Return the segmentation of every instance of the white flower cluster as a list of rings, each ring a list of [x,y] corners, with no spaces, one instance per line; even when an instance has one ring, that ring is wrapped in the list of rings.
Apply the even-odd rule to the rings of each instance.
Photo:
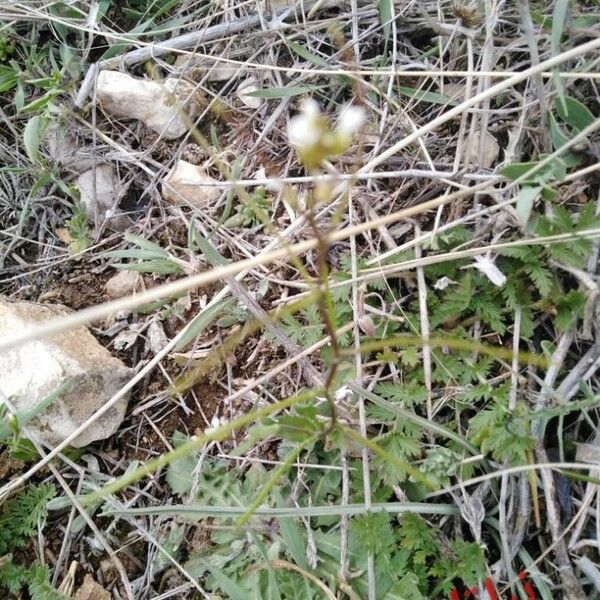
[[[301,158],[311,163],[317,163],[324,159],[341,154],[350,146],[353,138],[363,124],[366,116],[364,109],[350,104],[345,106],[341,111],[335,127],[331,128],[326,118],[321,112],[319,106],[313,98],[307,98],[302,101],[300,113],[290,119],[287,132],[290,145],[297,150]]]

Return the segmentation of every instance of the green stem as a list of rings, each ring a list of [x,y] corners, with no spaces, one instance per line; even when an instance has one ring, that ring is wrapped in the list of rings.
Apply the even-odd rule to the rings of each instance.
[[[298,395],[274,403],[270,405],[246,414],[223,425],[210,432],[195,436],[188,442],[161,456],[148,462],[143,466],[111,483],[104,486],[95,492],[79,499],[83,505],[89,505],[119,491],[146,476],[150,475],[173,462],[186,456],[190,453],[200,448],[210,441],[221,441],[228,437],[232,432],[265,417],[298,403],[307,401],[315,397],[317,392],[313,390],[309,390]]]
[[[284,462],[277,467],[265,485],[261,489],[252,503],[240,518],[236,522],[236,526],[242,526],[247,523],[250,518],[266,499],[278,481],[289,469],[309,443],[315,441],[315,438],[310,438],[303,442],[287,456]]]

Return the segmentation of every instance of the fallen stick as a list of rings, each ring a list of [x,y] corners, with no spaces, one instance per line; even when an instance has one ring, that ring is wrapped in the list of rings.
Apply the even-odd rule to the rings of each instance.
[[[273,24],[271,31],[282,27],[282,21],[293,14],[296,8],[302,8],[309,13],[313,9],[321,11],[340,5],[338,0],[313,0],[312,1],[263,13],[256,13],[227,22],[220,23],[199,31],[189,32],[161,42],[148,44],[143,47],[132,50],[123,55],[99,61],[90,65],[74,102],[74,110],[80,110],[93,88],[96,77],[100,70],[128,67],[138,64],[152,58],[158,57],[171,52],[183,50],[224,37],[255,28],[265,22]]]

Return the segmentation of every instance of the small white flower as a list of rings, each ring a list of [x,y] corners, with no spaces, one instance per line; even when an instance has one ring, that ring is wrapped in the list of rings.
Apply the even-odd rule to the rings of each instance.
[[[214,415],[211,421],[210,427],[206,428],[204,432],[207,436],[213,433],[221,427],[227,423],[227,419],[218,417]]]
[[[445,289],[451,284],[455,285],[457,282],[445,276],[443,276],[436,281],[434,285],[434,289],[439,290],[443,290]]]
[[[307,149],[313,147],[318,143],[322,133],[319,122],[320,110],[318,104],[312,99],[306,98],[302,103],[300,113],[290,119],[287,132],[289,141],[291,145],[298,148]]]
[[[301,107],[301,112],[306,115],[315,118],[319,116],[321,111],[319,106],[317,102],[313,98],[307,97],[302,100]]]
[[[304,114],[300,114],[291,118],[289,123],[287,132],[290,145],[299,148],[308,148],[317,144],[320,137],[320,131],[315,127],[312,119]]]
[[[448,277],[444,276],[440,278],[439,278],[434,285],[434,289],[439,290],[443,290],[447,288],[450,283],[450,279]]]
[[[488,256],[476,256],[474,264],[472,266],[478,269],[482,273],[495,285],[499,287],[503,286],[506,282],[506,277]]]
[[[342,110],[339,117],[337,125],[337,131],[343,135],[350,138],[356,134],[365,121],[366,115],[364,109],[360,107],[352,105],[346,105]]]

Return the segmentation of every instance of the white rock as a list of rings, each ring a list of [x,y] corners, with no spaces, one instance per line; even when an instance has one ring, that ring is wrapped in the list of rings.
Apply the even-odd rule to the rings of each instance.
[[[71,385],[44,410],[27,423],[28,429],[52,446],[61,442],[100,408],[130,379],[133,372],[103,348],[86,328],[82,327],[71,331],[54,334],[43,339],[29,342],[15,349],[0,353],[0,390],[11,400],[20,415],[32,411],[67,382]],[[8,302],[0,297],[0,336],[14,334],[69,313],[69,309],[60,305],[45,305],[27,302]],[[116,432],[124,417],[129,397],[124,397],[73,441],[74,447],[83,447],[94,441],[107,438]]]
[[[112,298],[120,298],[134,293],[135,292],[140,290],[142,286],[142,278],[139,272],[124,269],[118,271],[114,276],[109,279],[105,285],[105,292]]]
[[[77,177],[76,185],[80,193],[80,199],[86,209],[88,219],[97,229],[108,219],[110,228],[117,230],[123,230],[128,226],[129,220],[117,207],[119,196],[118,179],[112,166],[108,164],[102,164],[93,169],[89,169]]]
[[[500,148],[494,136],[487,131],[484,133],[484,140],[483,144],[481,166],[484,168],[489,168],[493,166],[499,155]],[[480,133],[478,130],[468,141],[468,154],[467,154],[469,162],[477,164],[479,161],[479,147]]]
[[[97,96],[103,109],[113,116],[140,120],[149,128],[161,134],[167,139],[177,139],[189,130],[188,122],[182,102],[190,88],[189,84],[175,79],[167,80],[164,85],[157,82],[135,78],[121,72],[104,70],[99,73],[97,83]],[[182,88],[181,93],[176,92],[178,87]]]
[[[194,208],[204,209],[219,198],[221,191],[217,185],[218,181],[211,177],[200,167],[182,160],[179,160],[163,180],[162,189],[162,197],[166,202],[177,205],[191,204]]]
[[[237,96],[243,104],[250,108],[256,109],[260,108],[263,102],[263,98],[248,95],[259,90],[258,80],[254,77],[250,77],[241,82],[237,89]]]

